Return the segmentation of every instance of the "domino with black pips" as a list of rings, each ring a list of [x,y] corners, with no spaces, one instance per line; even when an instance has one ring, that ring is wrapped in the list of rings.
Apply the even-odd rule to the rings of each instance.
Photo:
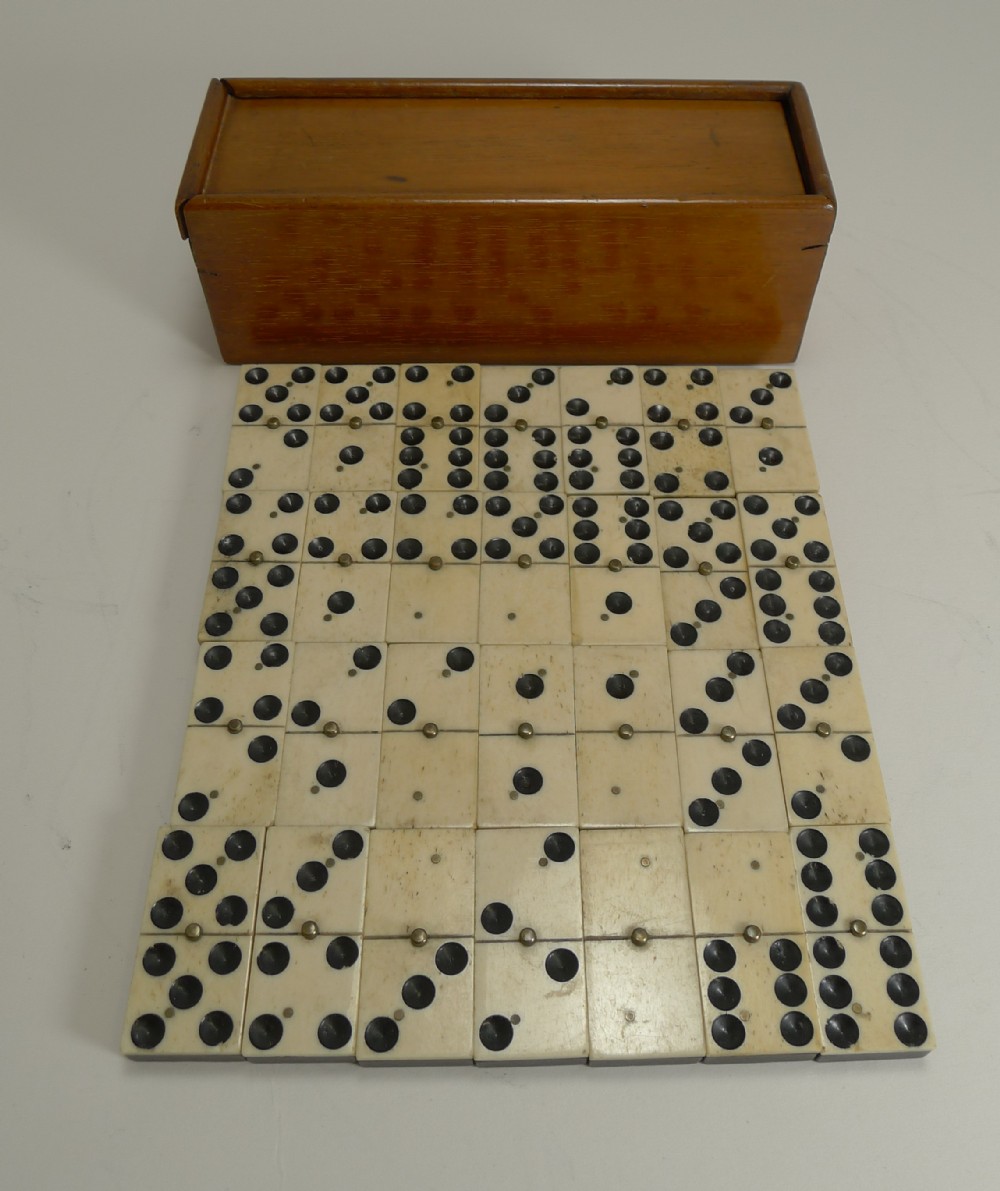
[[[396,511],[392,549],[393,564],[410,563],[428,565],[433,559],[436,564],[478,563],[482,553],[483,517],[481,501],[477,495],[422,491],[399,495]]]
[[[259,909],[255,930],[257,934],[360,935],[363,925],[370,834],[367,825],[349,827],[295,826],[275,826],[268,829],[264,846],[260,880]]]
[[[467,938],[428,941],[420,936],[416,939],[364,939],[359,998],[357,1057],[360,1064],[452,1064],[471,1063],[473,1055],[473,943]]]
[[[252,1059],[348,1059],[353,1057],[359,969],[358,961],[366,882],[368,830],[365,826],[348,828],[281,826],[269,828],[265,841],[252,965],[249,978],[243,1056]]]
[[[383,721],[381,726],[384,733],[419,730],[429,726],[442,731],[477,731],[479,727],[480,680],[482,670],[479,646],[468,645],[394,643],[389,645],[386,666]]]
[[[801,397],[794,375],[783,368],[721,368],[718,373],[719,389],[726,424],[731,427],[805,427],[805,421]]]
[[[890,825],[876,824],[791,828],[790,837],[797,868],[797,884],[808,929],[836,932],[851,929],[864,931],[910,930],[910,922]]]
[[[851,635],[836,571],[829,567],[794,568],[786,561],[785,567],[754,567],[750,573],[750,584],[759,639],[763,647],[774,645],[826,645],[832,647],[851,644]]]
[[[591,424],[577,424],[564,427],[562,449],[566,492],[592,495],[642,493],[649,492],[649,481],[645,458],[646,446],[641,429],[633,425],[614,425],[605,417],[600,417]]]
[[[890,819],[884,784],[873,738],[870,733],[831,733],[827,735],[788,733],[777,733],[776,740],[789,821],[794,826],[881,823]]]
[[[399,408],[397,414],[397,426],[429,426],[436,420],[444,424],[474,427],[481,423],[481,370],[478,365],[467,363],[412,363],[401,365],[399,381]]]
[[[273,822],[277,803],[278,783],[282,765],[283,727],[245,725],[237,718],[224,725],[190,727],[186,730],[171,822],[177,825],[200,823],[209,826],[267,825]]]
[[[569,503],[569,532],[572,543],[572,562],[577,565],[589,566],[614,564],[620,567],[656,566],[656,543],[652,522],[653,509],[646,496],[587,495],[572,498]]]
[[[542,494],[507,491],[484,498],[482,531],[483,539],[482,562],[496,562],[562,563],[566,560],[569,541],[565,499],[557,493]]]
[[[564,446],[557,421],[554,426],[534,426],[519,418],[510,424],[483,426],[479,432],[481,483],[484,493],[519,492],[552,493],[564,490]]]
[[[390,491],[393,487],[396,429],[386,424],[346,424],[326,425],[322,423],[316,426],[307,486],[311,492],[335,492]]]
[[[746,427],[729,429],[728,437],[733,479],[736,491],[742,493],[806,493],[819,491],[818,477],[806,427]]]
[[[162,828],[158,834],[151,870],[142,930],[147,933],[188,933],[192,939],[207,935],[241,935],[251,933],[256,910],[264,844],[264,829],[259,827],[195,826]]]
[[[250,1060],[353,1061],[356,1053],[356,1031],[360,969],[360,938],[348,935],[322,935],[310,929],[299,935],[256,935],[248,984],[242,1056]]]
[[[477,793],[477,822],[479,827],[577,826],[579,819],[576,759],[574,737],[569,735],[544,736],[535,733],[529,724],[514,736],[480,736]]]
[[[573,368],[437,365],[275,366],[241,382],[210,586],[201,622],[202,649],[227,663],[200,669],[170,838],[182,833],[330,835],[320,852],[293,856],[267,897],[272,920],[243,957],[248,1027],[211,1009],[202,1038],[190,981],[168,978],[128,1023],[151,1054],[241,1053],[250,1058],[354,1058],[373,1062],[562,1061],[624,1062],[815,1053],[918,1053],[927,1049],[922,993],[863,992],[845,1010],[811,992],[806,1004],[762,949],[812,929],[816,939],[907,938],[908,923],[889,837],[888,814],[794,377],[784,370],[614,366]],[[510,835],[508,868],[541,877],[575,861],[583,917],[566,938],[541,938],[511,889],[517,931],[476,941],[475,841]],[[170,891],[156,898],[164,942],[196,943],[204,930],[250,931],[229,909],[225,851],[203,858],[196,844],[176,889],[183,918],[169,926]],[[363,884],[361,922],[317,921],[338,864],[329,841],[347,833],[370,834],[374,863]],[[642,900],[664,836],[681,846],[693,915],[683,934],[657,935],[664,897]],[[755,610],[744,625],[721,603],[722,582],[744,583]],[[699,974],[707,946],[728,942],[742,958],[732,971]],[[840,1023],[804,1039],[816,1003],[826,1015],[855,1017],[861,1043]],[[456,498],[482,528],[456,537]],[[435,956],[461,948],[467,959],[445,972]],[[815,829],[827,845],[823,856],[800,855],[799,838],[815,851]],[[695,630],[692,642],[665,638],[676,622]],[[883,1040],[864,1030],[882,1016],[894,1032]],[[560,854],[523,846],[532,833]],[[285,897],[295,909],[286,921],[276,907]],[[471,670],[446,660],[471,654]]]
[[[472,827],[476,820],[475,776],[478,765],[479,691],[480,669],[478,648],[432,644],[392,644],[389,648],[382,726],[376,823],[380,827],[405,828],[430,827]]]
[[[480,942],[519,942],[529,946],[534,942],[582,938],[580,832],[574,828],[559,829],[518,827],[505,829],[482,829],[476,832],[476,910],[475,939]]]
[[[645,424],[650,427],[691,423],[702,425],[723,424],[722,400],[717,371],[710,367],[661,366],[653,365],[641,369],[640,382]]]
[[[790,564],[805,566],[835,566],[831,537],[824,510],[823,499],[819,494],[807,492],[795,493],[778,492],[766,494],[752,493],[741,495],[738,502],[741,528],[746,542],[750,565],[783,567]]]
[[[920,1057],[934,1048],[935,1042],[923,988],[923,980],[913,949],[912,936],[905,932],[881,933],[858,930],[846,933],[809,935],[810,961],[820,1019],[821,1059]]]
[[[310,493],[305,529],[303,557],[304,562],[369,562],[390,561],[394,537],[397,495],[389,491],[329,492]]]
[[[193,933],[189,935],[141,935],[132,977],[121,1043],[122,1054],[133,1059],[239,1059],[251,952],[251,936],[230,937]]]
[[[574,648],[568,645],[500,644],[482,646],[480,650],[479,727],[483,735],[508,735],[516,733],[522,724],[527,724],[533,733],[552,735],[573,733],[577,724],[574,694]]]
[[[761,652],[755,649],[670,651],[669,657],[672,697],[677,732],[694,736],[719,735],[731,740],[743,735],[770,735],[772,731],[771,707]]]
[[[530,426],[560,426],[560,369],[554,365],[485,365],[481,370],[481,404],[483,425],[507,425],[521,418]]]
[[[214,642],[203,645],[199,651],[193,699],[188,721],[189,726],[217,724],[284,727],[288,710],[288,698],[292,675],[293,648],[283,646],[277,647],[256,642]]]
[[[570,567],[569,572],[573,644],[662,645],[666,640],[666,628],[660,591],[660,574],[651,569],[609,567],[605,568]]]
[[[282,562],[265,565],[257,563],[220,561],[213,563],[199,622],[198,641],[273,641],[290,639],[298,591],[299,565]]]
[[[776,740],[772,735],[731,735],[680,736],[677,749],[681,785],[685,794],[685,830],[764,831],[782,831],[788,826]]]
[[[315,433],[314,428],[308,425],[235,426],[231,433],[225,471],[227,488],[254,493],[259,490],[303,491],[309,488]]]
[[[387,645],[381,641],[358,644],[343,642],[305,642],[295,645],[295,663],[288,692],[287,732],[357,733],[378,731],[381,720],[386,673]]]
[[[713,573],[710,567],[694,572],[663,573],[661,579],[664,605],[669,632],[668,637],[670,649],[735,649],[757,638],[749,577],[743,573],[721,572]]]
[[[475,943],[474,1038],[473,1058],[477,1064],[545,1064],[587,1061],[589,1050],[584,954],[584,944],[578,939],[524,946],[520,943]]]
[[[830,648],[822,646],[791,646],[784,648],[769,648],[762,651],[775,732],[814,732],[823,737],[835,732],[862,733],[870,731],[869,715],[853,649],[848,647]]]
[[[352,733],[341,732],[338,723],[327,721],[320,732],[295,732],[286,735],[272,823],[290,826],[303,825],[371,826],[375,822],[378,787],[381,738],[374,732]]]
[[[698,571],[704,574],[719,571],[746,573],[747,560],[736,502],[728,497],[687,497],[681,499],[667,498],[654,500],[654,515],[651,521],[655,529],[654,546],[661,567],[666,573],[678,571]]]
[[[624,724],[637,733],[673,731],[673,713],[668,658],[663,648],[652,645],[577,645],[573,647],[573,688],[577,732],[616,732]]]
[[[321,368],[317,399],[317,422],[321,424],[393,424],[398,402],[398,368],[392,365],[334,365]]]
[[[559,371],[560,398],[562,405],[562,423],[564,427],[595,425],[598,419],[606,420],[608,426],[641,426],[641,393],[636,367],[631,365],[592,366],[563,366]]]
[[[354,564],[350,556],[342,556],[336,566],[302,564],[299,571],[292,638],[302,642],[350,643],[359,645],[386,640],[391,565],[387,563]]]
[[[649,473],[651,493],[679,498],[732,496],[734,492],[734,472],[727,432],[714,425],[697,426],[683,421],[674,426],[646,427],[646,461]]]
[[[268,426],[272,423],[284,426],[310,425],[315,421],[319,381],[317,366],[308,364],[268,364],[245,367],[238,384],[233,426]]]
[[[213,552],[218,558],[256,563],[297,562],[302,556],[306,519],[306,494],[299,491],[241,490],[225,490],[223,508],[218,524]]]
[[[476,428],[468,425],[450,425],[440,418],[435,418],[427,425],[405,425],[398,429],[394,445],[394,487],[401,492],[423,491],[436,492],[475,490],[479,487],[480,458],[482,451]]]
[[[818,1012],[807,953],[807,939],[799,930],[769,936],[749,927],[741,934],[698,939],[698,959],[705,1024],[706,1061],[815,1059],[820,1051]]]

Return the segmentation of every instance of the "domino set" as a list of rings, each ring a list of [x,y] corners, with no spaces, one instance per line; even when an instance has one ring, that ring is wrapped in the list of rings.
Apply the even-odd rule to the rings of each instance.
[[[880,771],[796,379],[786,367],[457,363],[289,364],[241,366],[214,551],[200,625],[198,664],[176,794],[156,844],[121,1046],[129,1057],[354,1060],[360,1063],[635,1062],[921,1055],[934,1045]]]

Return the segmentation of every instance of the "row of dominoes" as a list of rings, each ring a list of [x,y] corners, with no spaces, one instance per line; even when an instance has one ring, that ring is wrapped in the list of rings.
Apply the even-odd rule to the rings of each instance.
[[[805,423],[801,400],[793,375],[783,369],[643,366],[485,366],[441,363],[389,365],[255,365],[244,370],[238,390],[233,425],[260,425],[272,420],[288,427],[347,423],[427,426],[436,420],[457,425],[503,427],[523,421],[533,426],[570,427],[603,418],[615,425],[676,426],[684,421],[694,425],[803,427]]]
[[[519,1061],[676,1059],[923,1052],[929,1032],[888,833],[875,826],[784,833],[688,836],[671,829],[616,831],[387,831],[269,828],[262,847],[253,829],[169,829],[160,835],[144,929],[140,944],[123,1042],[126,1053],[172,1056],[243,1053],[247,1057],[352,1057],[374,1061]],[[802,906],[794,892],[797,865]]]
[[[483,567],[445,561],[434,555],[425,563],[318,564],[226,562],[214,564],[202,612],[200,639],[328,641],[422,643],[667,645],[670,650],[850,644],[851,636],[837,574],[833,568],[755,568],[750,574],[685,572],[669,573],[637,568],[593,568],[509,563]]]
[[[453,365],[250,367],[240,385],[225,475],[231,488],[287,488],[295,490],[438,491],[484,489],[488,492],[651,493],[683,497],[732,495],[734,491],[815,492],[817,479],[795,380],[785,371],[637,368],[631,366],[550,368],[488,367]]]
[[[499,826],[682,821],[681,791],[689,826],[756,829],[785,826],[786,802],[791,821],[878,822],[888,815],[866,707],[851,650],[805,649],[674,652],[648,647],[412,646],[270,645],[242,644],[205,646],[177,785],[176,821],[287,823],[359,822],[387,826]]]
[[[869,718],[853,650],[820,647],[670,651],[651,645],[535,645],[299,643],[275,648],[254,641],[202,645],[189,721],[192,726],[239,720],[239,726],[256,725],[322,732],[325,721],[336,720],[335,732],[419,732],[429,724],[443,731],[515,736],[526,720],[533,729],[528,736],[614,730],[626,722],[636,731],[716,735],[729,725],[736,734],[806,732],[870,732]]]
[[[811,493],[752,494],[739,498],[651,498],[635,496],[505,493],[483,496],[470,493],[318,492],[252,490],[227,490],[216,534],[215,552],[218,562],[294,563],[299,562],[425,562],[435,556],[447,562],[492,563],[522,559],[535,563],[569,563],[575,566],[658,567],[667,572],[748,572],[749,568],[829,570],[834,564],[829,532],[819,497]]]
[[[639,926],[653,936],[739,934],[751,924],[766,934],[848,930],[856,921],[873,930],[911,929],[888,824],[794,827],[778,832],[715,832],[690,835],[674,827],[590,829],[540,827],[390,830],[362,826],[166,827],[158,834],[143,930],[182,931],[193,925],[199,933],[295,932],[311,921],[321,934],[362,934],[366,937],[406,937],[419,928],[431,936],[515,940],[525,929],[539,939],[626,937]]]
[[[228,486],[238,490],[259,488],[319,491],[488,491],[674,495],[680,497],[731,496],[736,492],[797,492],[817,490],[816,472],[806,430],[802,427],[740,428],[724,431],[715,427],[687,425],[653,430],[608,424],[557,430],[528,427],[490,430],[445,424],[399,430],[385,426],[237,427],[232,430],[226,473]]]

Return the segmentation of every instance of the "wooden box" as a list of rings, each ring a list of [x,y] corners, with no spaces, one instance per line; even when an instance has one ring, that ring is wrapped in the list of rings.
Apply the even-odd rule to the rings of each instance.
[[[667,363],[703,360],[726,364],[795,359],[835,216],[835,200],[804,88],[799,83],[622,81],[263,80],[231,79],[211,82],[177,198],[176,212],[182,235],[189,239],[223,356],[228,362],[316,359],[351,361],[463,358],[485,363],[533,360],[586,363],[616,358]]]

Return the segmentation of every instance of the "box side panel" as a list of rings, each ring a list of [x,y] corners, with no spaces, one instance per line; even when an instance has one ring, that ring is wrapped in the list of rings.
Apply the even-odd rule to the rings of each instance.
[[[194,254],[223,355],[227,361],[434,359],[442,352],[490,363],[532,359],[586,363],[613,357],[669,363],[703,359],[732,364],[795,358],[835,213],[829,203],[804,200],[797,204],[491,203],[308,203],[223,200],[197,197],[185,211]]]

